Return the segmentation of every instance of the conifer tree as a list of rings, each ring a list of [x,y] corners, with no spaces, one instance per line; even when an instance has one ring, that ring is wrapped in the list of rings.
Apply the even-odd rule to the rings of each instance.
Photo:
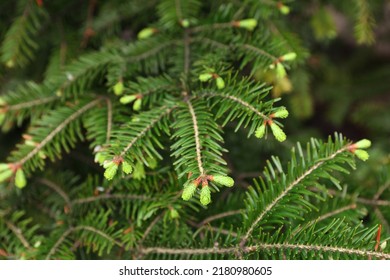
[[[312,101],[307,89],[310,79],[305,65],[310,52],[289,24],[306,4],[289,1],[201,1],[197,0],[125,1],[45,1],[20,0],[2,2],[1,14],[6,20],[0,26],[2,35],[0,49],[1,72],[0,121],[4,154],[0,167],[0,257],[6,259],[148,259],[152,258],[235,259],[303,259],[390,259],[390,253],[387,245],[389,209],[389,183],[388,172],[375,181],[375,199],[369,199],[357,189],[347,192],[346,174],[355,168],[355,160],[368,161],[371,141],[367,139],[350,140],[338,133],[324,141],[315,137],[293,144],[284,126],[290,114],[289,105],[296,111],[297,99],[291,98],[291,103],[282,102],[279,96],[292,80],[301,91],[303,118],[312,114]],[[240,153],[251,155],[251,147],[247,143],[269,148],[276,153],[281,149],[289,150],[290,155],[270,156],[270,160],[257,159],[265,170],[249,184],[232,171],[228,143],[235,131],[240,138]],[[369,1],[358,1],[354,16],[356,41],[362,44],[373,44],[375,22]],[[316,40],[331,40],[336,32],[328,9],[323,5],[317,7],[311,23]],[[377,212],[376,220],[362,223],[368,208]]]

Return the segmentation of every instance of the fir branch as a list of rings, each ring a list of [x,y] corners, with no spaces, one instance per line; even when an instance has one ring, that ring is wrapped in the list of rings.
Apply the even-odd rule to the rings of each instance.
[[[163,118],[171,113],[175,108],[175,107],[176,106],[172,107],[162,106],[164,107],[158,108],[159,114],[156,115],[154,119],[149,120],[149,124],[144,128],[136,133],[130,142],[125,147],[120,153],[120,157],[124,157],[127,152],[147,133]]]
[[[262,56],[264,56],[268,58],[273,61],[278,61],[278,57],[275,56],[271,54],[264,50],[252,45],[248,44],[244,44],[242,45],[238,45],[239,49],[240,48],[254,52],[259,55]]]
[[[200,175],[201,176],[205,175],[204,174],[204,171],[202,159],[201,150],[202,148],[200,143],[199,134],[198,122],[197,119],[194,109],[190,100],[187,100],[186,102],[190,113],[191,115],[193,127],[195,143],[196,157],[197,162]]]
[[[75,232],[80,231],[88,231],[100,236],[106,239],[112,243],[120,247],[124,247],[124,245],[120,242],[114,239],[108,235],[104,232],[100,230],[90,226],[86,226],[80,225],[81,226],[71,227],[68,229],[59,237],[46,256],[45,259],[48,260],[52,257],[51,256],[55,254],[58,249],[68,236]]]
[[[351,204],[343,207],[341,207],[339,208],[327,213],[320,216],[313,221],[308,223],[313,223],[313,224],[320,221],[327,219],[333,216],[337,215],[346,211],[356,209],[357,205],[354,203]]]
[[[241,214],[243,210],[244,209],[239,209],[241,210],[233,210],[225,212],[220,213],[212,216],[210,216],[206,218],[200,222],[199,221],[198,226],[202,226],[215,220],[231,216]]]
[[[240,243],[240,247],[244,247],[244,246],[251,235],[253,231],[257,225],[286,195],[295,187],[300,184],[303,180],[309,176],[315,171],[319,169],[323,164],[333,159],[340,154],[348,150],[348,145],[344,146],[325,158],[318,160],[317,163],[312,166],[301,175],[289,184],[285,186],[284,190],[279,193],[266,207],[262,210],[246,232]]]
[[[14,224],[12,222],[5,220],[5,223],[7,226],[15,235],[23,245],[26,249],[30,249],[32,248],[31,246],[23,234],[22,230]]]
[[[264,119],[264,121],[270,120],[270,118],[258,110],[252,105],[238,97],[231,95],[227,94],[213,93],[205,93],[204,96],[212,97],[216,97],[225,99],[229,99],[242,106],[247,110],[251,111],[263,119]]]
[[[59,97],[57,96],[50,96],[52,97],[47,97],[29,101],[13,105],[8,105],[10,106],[5,107],[7,111],[17,111],[23,109],[29,109],[36,106],[44,105],[51,102],[59,99]]]
[[[29,160],[36,155],[40,151],[59,133],[70,123],[79,117],[84,113],[92,108],[102,101],[101,97],[97,99],[92,101],[88,103],[87,104],[76,111],[66,119],[63,121],[49,134],[32,150],[22,158],[18,161],[14,163],[14,164],[18,166],[22,166]]]
[[[108,193],[100,195],[81,198],[72,200],[72,205],[90,203],[103,200],[141,200],[145,201],[154,200],[154,199],[155,198],[144,195],[126,194],[113,194]]]
[[[390,259],[390,254],[388,253],[378,252],[365,250],[348,248],[332,246],[311,245],[301,244],[297,244],[282,243],[278,244],[260,244],[253,246],[249,246],[243,249],[244,252],[253,252],[261,250],[286,250],[288,249],[293,250],[297,250],[301,252],[308,252],[312,251],[320,253],[326,252],[333,253],[340,253],[353,256],[357,255],[361,257],[374,257],[382,259]]]
[[[106,138],[106,144],[108,144],[111,138],[112,129],[113,123],[113,114],[112,103],[110,99],[108,97],[106,100],[105,98],[107,105],[107,121]]]
[[[70,198],[66,192],[62,190],[62,189],[60,186],[53,182],[49,180],[44,178],[40,178],[39,180],[38,178],[38,182],[48,187],[53,190],[59,195],[62,197],[69,209],[70,211],[72,208],[72,203]]]

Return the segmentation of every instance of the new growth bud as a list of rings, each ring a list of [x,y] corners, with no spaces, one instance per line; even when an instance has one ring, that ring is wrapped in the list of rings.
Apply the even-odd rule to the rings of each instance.
[[[112,180],[116,174],[118,169],[118,165],[115,162],[111,161],[104,165],[104,169],[105,167],[106,169],[104,173],[104,177],[108,180]]]
[[[256,129],[255,133],[255,137],[259,138],[259,139],[263,137],[265,135],[265,131],[266,127],[264,123]]]
[[[129,163],[125,161],[123,162],[122,163],[122,170],[125,174],[129,174],[132,173],[133,169],[130,163]]]
[[[203,82],[206,82],[210,80],[213,76],[211,73],[204,73],[199,75],[199,80]]]
[[[200,201],[202,205],[208,205],[211,201],[211,193],[210,189],[208,185],[203,185],[202,188],[200,195]]]
[[[234,181],[231,177],[227,176],[219,175],[213,175],[215,176],[211,176],[211,180],[214,181],[214,182],[227,187],[232,187],[234,185]]]
[[[279,3],[278,6],[279,11],[284,15],[286,15],[290,13],[290,8],[282,3]]]
[[[359,141],[354,144],[354,148],[355,147],[359,149],[365,149],[371,147],[371,141],[367,139],[363,139]]]
[[[292,52],[288,53],[284,55],[281,57],[279,58],[283,61],[292,61],[296,59],[297,55],[295,52]]]
[[[119,81],[115,84],[113,88],[115,95],[121,95],[123,93],[124,89],[124,85],[121,79],[120,81]]]
[[[20,168],[16,171],[15,178],[15,186],[19,188],[23,188],[25,187],[27,183],[25,175],[22,169]]]
[[[364,150],[358,149],[354,151],[354,153],[360,160],[364,161],[368,160],[369,156],[368,152]]]
[[[187,183],[189,182],[187,182],[184,186],[184,187],[182,195],[182,199],[186,201],[188,201],[194,194],[196,190],[197,186],[198,185],[194,182]]]
[[[137,36],[139,40],[140,39],[146,39],[150,37],[155,33],[157,32],[157,29],[149,27],[147,28],[145,28],[140,31]]]
[[[125,104],[123,105],[128,104],[134,101],[137,97],[136,95],[126,95],[120,98],[120,103]]]
[[[273,122],[270,125],[272,132],[274,136],[278,141],[282,142],[286,140],[286,135],[283,131],[278,125]]]
[[[216,84],[218,89],[223,89],[225,87],[225,83],[223,79],[221,77],[217,77],[216,80]]]
[[[133,105],[133,110],[135,111],[139,111],[141,108],[142,103],[142,99],[141,98],[137,98]]]
[[[257,20],[252,18],[250,19],[245,19],[240,21],[234,22],[233,21],[233,26],[243,28],[248,30],[251,31],[257,26]]]
[[[272,117],[275,118],[287,118],[289,114],[289,112],[284,108],[281,109],[272,114]]]
[[[183,28],[188,28],[190,25],[190,23],[188,19],[182,19],[180,23]]]
[[[1,164],[0,165],[0,183],[1,183],[5,181],[10,178],[13,174],[13,171],[8,164],[3,163]]]
[[[282,63],[277,63],[276,68],[276,74],[278,78],[282,78],[286,76],[286,72],[285,68]]]

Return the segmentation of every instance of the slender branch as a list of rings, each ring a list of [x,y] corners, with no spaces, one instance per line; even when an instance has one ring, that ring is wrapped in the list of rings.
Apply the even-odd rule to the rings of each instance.
[[[287,250],[285,249],[304,251],[313,251],[322,252],[341,253],[351,255],[357,255],[363,257],[368,257],[366,256],[388,259],[390,259],[390,254],[386,253],[356,249],[352,249],[348,248],[316,245],[292,244],[285,243],[281,244],[260,244],[246,247],[242,248],[244,253],[248,253],[255,252],[261,250]],[[146,254],[157,253],[171,255],[195,255],[218,254],[222,255],[231,254],[235,254],[240,252],[240,247],[233,247],[221,248],[215,247],[211,248],[191,249],[184,248],[182,249],[158,247],[150,247],[148,248],[141,248],[141,253]]]
[[[26,108],[30,108],[30,107],[42,105],[48,103],[57,99],[59,99],[59,97],[57,96],[52,96],[50,97],[42,98],[35,100],[17,104],[13,105],[6,106],[5,109],[8,111],[15,111]]]
[[[348,205],[335,210],[320,216],[321,217],[316,218],[315,221],[309,222],[309,224],[312,223],[318,222],[324,220],[328,218],[336,215],[349,210],[356,209],[357,205],[354,203],[349,205]]]
[[[376,200],[378,200],[380,196],[381,196],[384,191],[390,187],[390,181],[387,182],[383,185],[379,187],[377,192],[376,193],[373,198]]]
[[[167,109],[166,110],[162,112],[159,116],[151,121],[149,125],[144,128],[141,132],[139,132],[137,136],[133,138],[131,142],[124,148],[120,155],[122,157],[126,154],[131,147],[142,137],[149,131],[153,128],[154,124],[158,122],[162,118],[166,115],[170,114],[171,112],[175,107],[165,108],[167,107],[163,106],[162,109],[166,108]]]
[[[187,79],[188,75],[190,66],[190,44],[191,40],[190,39],[188,30],[185,30],[184,35],[184,73]]]
[[[271,54],[263,50],[252,45],[246,44],[242,44],[244,45],[238,45],[238,47],[242,47],[241,48],[253,51],[258,54],[261,55],[265,56],[269,58],[274,61],[277,60],[278,60],[278,58]]]
[[[233,27],[233,26],[232,22],[227,22],[225,23],[217,23],[206,25],[199,26],[189,29],[190,31],[195,33],[197,32],[206,31],[214,29],[218,29],[229,28]]]
[[[72,201],[72,205],[79,204],[89,203],[101,200],[117,199],[130,200],[153,200],[153,198],[147,196],[141,195],[121,194],[112,194],[106,193],[108,194],[103,194],[98,196],[94,196],[85,198],[76,199]]]
[[[253,106],[245,101],[237,97],[231,95],[227,95],[215,93],[205,93],[204,96],[217,97],[233,100],[234,102],[238,103],[247,109],[253,112],[265,120],[270,120],[270,118],[264,114],[262,113]]]
[[[221,213],[214,215],[204,219],[204,220],[198,223],[199,226],[201,226],[215,220],[231,216],[241,214],[242,210],[242,209],[238,210],[234,210]]]
[[[331,252],[332,253],[341,253],[351,255],[358,255],[362,257],[374,257],[381,258],[390,259],[390,254],[386,253],[371,251],[356,249],[347,248],[341,247],[326,246],[320,245],[315,245],[293,244],[284,243],[280,244],[260,244],[253,246],[248,247],[243,250],[246,252],[250,252],[262,250],[282,250],[289,249],[303,251]]]
[[[208,44],[214,47],[216,47],[227,50],[231,48],[227,45],[211,39],[203,37],[197,37],[195,38],[191,38],[191,41],[194,42],[198,42],[202,44]]]
[[[379,200],[363,198],[357,198],[356,201],[363,204],[377,206],[385,206],[389,207],[390,205],[390,201],[384,200]]]
[[[147,51],[139,55],[134,56],[130,56],[127,60],[129,62],[138,62],[147,58],[151,56],[160,52],[161,50],[174,44],[178,41],[174,40],[171,40],[164,43],[159,44],[158,46]]]
[[[140,248],[142,254],[146,254],[157,253],[171,255],[196,255],[217,254],[227,254],[234,253],[238,251],[238,247],[223,248],[219,248],[217,247],[213,248],[191,249],[184,248],[182,249],[169,248],[159,247],[150,247],[148,248]]]
[[[139,245],[142,246],[142,244],[153,228],[161,219],[164,216],[165,212],[165,211],[163,212],[156,217],[155,218],[150,224],[145,231],[142,238],[139,242]]]
[[[7,226],[17,237],[26,249],[31,249],[31,246],[27,240],[24,236],[22,230],[14,224],[12,222],[5,220],[5,222]]]
[[[108,98],[106,99],[107,107],[107,125],[106,140],[106,144],[108,144],[110,140],[112,131],[112,103],[110,99]]]
[[[201,150],[201,146],[199,136],[199,129],[196,115],[193,107],[189,99],[186,102],[188,106],[190,114],[191,114],[193,125],[195,141],[196,157],[196,159],[198,164],[198,168],[201,176],[205,175],[204,174],[204,170],[202,161]]]
[[[319,168],[322,164],[328,160],[330,160],[337,156],[339,154],[345,151],[348,147],[346,146],[334,152],[331,156],[330,156],[326,158],[319,161],[299,177],[291,183],[268,205],[259,215],[249,228],[242,240],[241,239],[240,247],[243,247],[253,231],[256,226],[273,207],[278,204],[279,201],[284,197],[296,186],[303,180],[313,172]]]
[[[44,178],[42,178],[38,179],[38,183],[39,182],[53,190],[62,197],[69,208],[70,210],[72,207],[72,203],[69,197],[62,189],[62,188],[53,182],[48,180]]]
[[[78,226],[76,227],[72,227],[63,233],[54,245],[49,252],[46,257],[46,260],[49,260],[52,255],[56,252],[59,247],[70,234],[77,231],[84,230],[92,232],[105,238],[116,245],[120,247],[121,247],[125,246],[120,242],[114,239],[105,233],[93,227],[87,226]]]
[[[60,132],[70,123],[76,119],[81,115],[95,106],[103,99],[99,98],[87,104],[86,105],[75,112],[65,120],[59,125],[49,134],[30,152],[23,158],[15,164],[19,165],[22,165],[29,160],[34,156],[47,144]]]

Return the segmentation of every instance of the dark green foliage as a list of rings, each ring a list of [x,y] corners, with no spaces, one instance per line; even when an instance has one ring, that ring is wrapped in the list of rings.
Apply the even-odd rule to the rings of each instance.
[[[0,3],[0,61],[0,123],[3,133],[0,139],[0,259],[356,259],[390,259],[389,245],[390,189],[388,146],[388,100],[381,97],[390,88],[385,81],[389,70],[386,64],[377,65],[359,53],[374,51],[357,47],[359,43],[376,47],[375,21],[381,21],[377,14],[382,5],[364,0],[357,1],[354,11],[342,1],[292,1],[257,0],[235,1],[166,0],[156,1],[47,1],[19,0]],[[342,51],[344,37],[337,20],[340,16],[354,23],[357,56],[346,56]],[[373,138],[368,162],[356,164],[355,159],[367,160],[368,140],[362,148],[353,144],[362,138]],[[323,141],[334,130],[345,131],[348,138],[337,133]]]

